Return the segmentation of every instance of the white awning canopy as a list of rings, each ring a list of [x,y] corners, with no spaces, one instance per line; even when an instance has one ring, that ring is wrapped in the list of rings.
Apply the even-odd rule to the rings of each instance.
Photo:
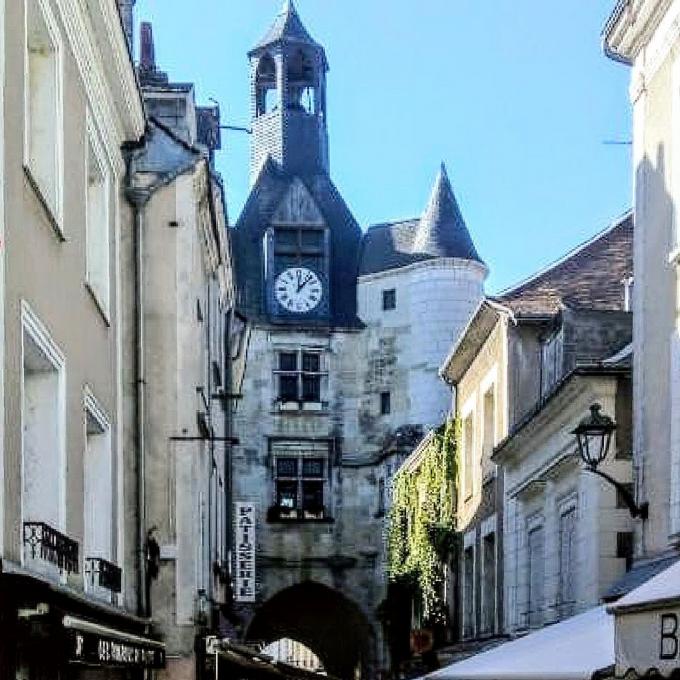
[[[680,668],[680,560],[621,599],[608,610],[615,615],[615,628],[616,674],[621,676],[633,670],[639,677],[645,675],[651,670],[667,675]]]
[[[605,607],[601,606],[497,647],[441,669],[425,677],[429,680],[590,680],[597,672],[612,668],[614,664],[614,620]]]

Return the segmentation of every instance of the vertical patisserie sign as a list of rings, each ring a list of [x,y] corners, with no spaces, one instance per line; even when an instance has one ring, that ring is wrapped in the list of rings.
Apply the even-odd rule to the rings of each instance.
[[[235,601],[246,603],[255,603],[255,506],[251,503],[235,503]]]

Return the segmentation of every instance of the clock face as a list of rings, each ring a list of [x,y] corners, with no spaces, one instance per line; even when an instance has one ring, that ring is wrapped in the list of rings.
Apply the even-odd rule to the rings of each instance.
[[[310,269],[303,267],[293,267],[285,270],[276,277],[275,284],[275,296],[280,305],[288,311],[296,313],[307,313],[313,310],[320,304],[323,293],[323,286],[318,276]]]

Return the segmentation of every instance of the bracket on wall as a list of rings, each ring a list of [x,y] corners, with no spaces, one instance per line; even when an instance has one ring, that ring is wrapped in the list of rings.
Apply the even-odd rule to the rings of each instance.
[[[586,466],[585,470],[601,477],[611,485],[615,487],[621,498],[626,505],[632,517],[644,520],[648,519],[649,503],[645,502],[639,505],[635,501],[634,497],[626,487],[607,474],[599,470],[592,466]]]

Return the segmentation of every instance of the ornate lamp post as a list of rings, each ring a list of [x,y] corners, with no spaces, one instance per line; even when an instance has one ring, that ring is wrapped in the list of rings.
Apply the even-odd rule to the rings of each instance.
[[[599,465],[604,462],[608,454],[613,433],[616,429],[616,424],[612,418],[602,413],[600,404],[593,404],[590,408],[590,415],[583,419],[572,433],[576,436],[580,456],[584,463],[587,471],[599,476],[615,487],[628,508],[633,518],[648,519],[648,502],[638,505],[629,490],[606,473],[598,469]]]

